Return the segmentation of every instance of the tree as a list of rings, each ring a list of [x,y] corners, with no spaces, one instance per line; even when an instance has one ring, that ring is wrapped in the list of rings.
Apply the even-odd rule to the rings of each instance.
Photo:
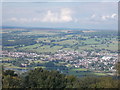
[[[15,77],[8,75],[4,77],[2,81],[3,85],[2,83],[3,88],[20,88],[21,87],[20,84],[20,78],[19,77]]]
[[[99,77],[99,79],[98,77],[99,81],[90,85],[92,86],[90,87],[95,88],[118,88],[118,84],[117,80],[115,80],[111,77]]]
[[[71,75],[70,76],[66,76],[67,83],[66,88],[75,88],[80,85],[77,85],[80,83],[77,82],[77,78],[75,76]]]
[[[114,79],[116,78],[105,76],[99,77],[93,76],[95,77],[91,76],[85,76],[81,78],[76,77],[71,75],[67,75],[61,74],[57,71],[52,71],[44,70],[41,68],[36,68],[36,69],[28,71],[29,72],[22,74],[24,75],[18,76],[19,75],[14,75],[14,71],[10,70],[12,71],[5,70],[7,71],[3,71],[2,81],[3,85],[3,88],[63,88],[61,89],[68,88],[82,88],[86,89],[91,88],[118,88],[120,80]]]
[[[3,71],[2,80],[3,85],[2,83],[3,88],[20,88],[21,87],[21,83],[20,85],[21,81],[20,77],[18,77],[18,75],[13,72],[15,71],[11,70],[5,70],[7,71]]]
[[[41,68],[36,68],[35,70],[31,70],[28,74],[24,79],[24,82],[27,87],[34,88],[65,88],[66,84],[65,86],[65,77],[62,73],[61,75],[58,71],[50,71],[44,70]]]
[[[120,63],[119,61],[116,65],[117,73],[118,76],[120,76]]]
[[[3,72],[3,75],[7,75],[6,76],[8,75],[13,76],[19,76],[14,72],[16,71],[11,70],[7,70]]]

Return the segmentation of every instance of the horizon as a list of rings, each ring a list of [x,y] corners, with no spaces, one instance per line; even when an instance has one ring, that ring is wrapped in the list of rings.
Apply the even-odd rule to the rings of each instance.
[[[25,27],[19,26],[0,26],[0,28],[4,29],[9,28],[17,28],[30,29],[50,29],[63,30],[70,30],[68,29],[73,30],[88,30],[101,31],[105,31],[103,30],[108,31],[119,31],[116,29],[98,29],[90,28],[92,29],[82,28],[76,28],[62,27],[29,27],[23,26]]]

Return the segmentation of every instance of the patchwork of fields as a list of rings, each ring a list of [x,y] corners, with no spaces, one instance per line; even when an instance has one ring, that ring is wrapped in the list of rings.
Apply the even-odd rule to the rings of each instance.
[[[24,69],[28,69],[40,67],[47,69],[56,70],[60,71],[61,73],[70,74],[78,76],[87,75],[107,75],[107,73],[103,73],[102,70],[108,72],[114,71],[114,69],[115,68],[111,67],[115,65],[111,64],[115,59],[116,61],[116,55],[118,51],[118,41],[117,32],[115,31],[99,31],[89,32],[81,30],[30,30],[26,29],[22,30],[9,29],[5,30],[4,29],[3,38],[3,42],[2,47],[3,51],[7,51],[7,54],[3,56],[4,67],[14,69],[19,69],[17,70]],[[113,57],[109,60],[114,60],[104,65],[110,64],[111,65],[108,67],[104,66],[103,62],[102,65],[99,60],[102,60],[102,57],[108,56],[108,55]],[[24,51],[26,53],[33,53],[37,54],[38,56],[33,57],[33,56],[28,57],[28,55],[26,54],[24,55]],[[99,72],[101,69],[101,73],[94,72],[94,70],[98,70]],[[21,55],[17,54],[14,52],[21,52]],[[101,65],[95,65],[93,64],[97,62],[97,63]],[[96,62],[93,58],[97,58]],[[14,55],[10,55],[9,53],[10,52]],[[113,69],[109,69],[109,68],[113,68]],[[48,65],[49,67],[45,66]],[[22,54],[23,53],[24,57]],[[105,68],[100,68],[103,67]]]

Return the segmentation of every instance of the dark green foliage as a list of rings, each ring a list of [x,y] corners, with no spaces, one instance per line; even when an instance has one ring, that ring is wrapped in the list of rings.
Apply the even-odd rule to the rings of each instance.
[[[26,72],[28,73],[24,73],[24,74],[19,76],[14,74],[14,71],[11,70],[3,71],[4,75],[3,73],[2,83],[3,81],[3,88],[60,88],[64,89],[65,88],[82,88],[86,89],[91,88],[118,88],[118,83],[120,82],[119,80],[112,77],[95,77],[91,76],[87,77],[83,77],[79,78],[71,75],[71,76],[66,75],[62,74],[61,74],[57,71],[52,71],[44,70],[41,68],[37,68],[37,69]]]
[[[109,77],[96,77],[90,76],[92,77],[86,77],[78,79],[80,80],[80,84],[79,82],[80,86],[80,88],[118,88],[118,84],[116,79],[115,81],[112,77],[107,76]]]
[[[19,77],[15,77],[8,75],[6,77],[5,75],[2,81],[3,82],[2,86],[3,84],[3,88],[20,88],[21,86],[20,85],[21,81],[20,83],[20,78]]]
[[[20,76],[19,78],[17,74],[15,74],[15,71],[11,70],[5,70],[7,71],[3,71],[2,76],[2,87],[5,88],[20,88],[21,86],[20,87],[21,81]]]
[[[8,75],[12,76],[16,76],[18,75],[14,73],[16,72],[12,70],[5,70],[7,71],[3,72],[3,75],[7,76]]]
[[[34,70],[31,70],[28,74],[24,79],[24,81],[27,81],[23,83],[26,83],[27,85],[25,86],[33,88],[35,87],[38,88],[47,88],[45,87],[50,88],[65,88],[65,76],[64,75],[59,73],[60,72],[54,71],[50,71],[44,70],[40,68],[38,68]]]
[[[120,77],[120,62],[118,62],[116,66],[118,76]]]

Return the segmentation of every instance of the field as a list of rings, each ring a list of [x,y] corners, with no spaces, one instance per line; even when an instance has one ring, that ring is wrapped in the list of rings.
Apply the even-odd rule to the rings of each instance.
[[[90,71],[87,69],[80,68],[77,68],[73,69],[67,70],[69,71],[65,74],[72,75],[74,75],[79,77],[86,76],[95,76],[93,75],[102,76],[107,76],[109,74],[105,73],[100,72],[102,73],[98,72],[100,73],[98,73]],[[64,72],[65,72],[65,71],[64,70]]]
[[[63,53],[60,53],[61,57],[62,57],[62,54],[67,54],[64,52],[74,53],[72,52],[76,52],[83,53],[81,52],[89,53],[94,52],[95,54],[99,53],[103,51],[110,53],[117,53],[118,49],[117,31],[109,31],[111,32],[105,31],[91,31],[71,30],[40,30],[29,30],[24,29],[22,30],[8,29],[3,31],[3,42],[2,47],[3,51],[14,52],[21,52],[32,53],[36,53],[40,55],[43,55],[43,57],[27,57],[22,58],[22,56],[16,57],[18,58],[7,56],[8,57],[4,56],[2,59],[3,62],[4,60],[4,65],[7,69],[20,70],[31,69],[35,68],[40,67],[45,69],[58,70],[66,74],[79,76],[94,75],[100,76],[107,75],[106,73],[100,72],[102,73],[97,73],[88,69],[84,67],[80,68],[82,67],[77,68],[74,66],[72,65],[76,64],[77,66],[77,60],[81,60],[84,58],[80,56],[79,59],[77,56],[73,56],[73,60],[69,62],[68,62],[63,58],[67,58],[71,55],[67,55],[64,57],[60,59],[55,56],[54,55],[59,53],[59,51],[63,51]],[[51,57],[53,57],[53,56],[57,58],[56,61],[52,61]],[[89,56],[87,53],[85,58],[90,57],[98,57],[96,56]],[[25,64],[29,66],[23,66],[20,64]],[[48,67],[44,65],[50,65],[53,67]],[[49,58],[48,58],[44,55],[49,55]],[[72,62],[76,61],[75,62],[75,63]],[[103,56],[98,56],[101,57]],[[48,59],[50,58],[51,60]],[[48,62],[53,62],[51,63]],[[62,68],[60,67],[63,66]]]

